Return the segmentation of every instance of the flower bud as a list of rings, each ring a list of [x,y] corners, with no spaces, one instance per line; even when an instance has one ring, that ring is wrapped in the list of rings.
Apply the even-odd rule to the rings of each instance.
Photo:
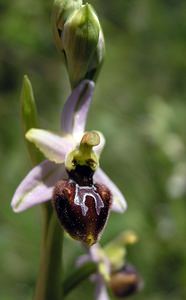
[[[61,51],[63,51],[63,45],[61,35],[63,31],[64,25],[66,21],[69,17],[76,9],[80,8],[82,4],[82,0],[56,0],[54,1],[52,17],[53,32],[54,38],[57,48]]]
[[[126,297],[130,295],[132,295],[137,292],[142,288],[143,284],[141,277],[139,275],[136,270],[132,265],[126,264],[125,266],[118,271],[115,272],[111,274],[110,285],[110,287],[112,291],[115,296],[121,298]]]
[[[103,185],[96,183],[94,184],[92,180],[92,172],[90,168],[86,166],[78,166],[75,171],[71,171],[71,177],[67,180],[62,180],[57,183],[54,189],[53,196],[53,203],[58,217],[61,224],[71,237],[75,239],[85,243],[86,245],[91,246],[96,243],[99,238],[100,234],[103,229],[105,224],[108,217],[109,211],[111,204],[111,194],[107,187]]]
[[[56,45],[59,50],[63,52],[65,62],[69,76],[70,81],[72,88],[76,87],[81,80],[86,79],[95,80],[101,67],[103,61],[105,49],[103,33],[97,16],[92,6],[88,4],[82,5],[78,2],[76,6],[74,6],[68,11],[65,5],[65,14],[63,8],[63,13],[55,11],[53,24],[55,24],[54,29],[54,34]]]

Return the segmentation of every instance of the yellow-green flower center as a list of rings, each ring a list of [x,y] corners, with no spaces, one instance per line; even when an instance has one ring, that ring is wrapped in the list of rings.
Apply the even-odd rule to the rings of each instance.
[[[95,171],[99,165],[99,160],[96,154],[93,150],[93,147],[98,145],[100,142],[100,138],[97,132],[93,131],[89,132],[86,132],[82,138],[82,139],[79,146],[74,150],[68,154],[65,163],[66,169],[69,171],[75,170],[75,169],[77,165],[90,167],[92,171]]]

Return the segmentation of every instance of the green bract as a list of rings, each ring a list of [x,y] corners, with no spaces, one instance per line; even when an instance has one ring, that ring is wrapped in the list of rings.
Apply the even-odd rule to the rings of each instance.
[[[33,127],[37,128],[38,126],[38,118],[37,109],[34,97],[34,95],[31,83],[27,75],[25,75],[23,79],[23,80],[20,99],[21,101],[21,110],[22,124],[24,133],[26,133],[29,129]],[[27,140],[28,141],[26,141],[29,154],[34,165],[40,162],[43,158],[40,152],[41,151],[38,151],[34,145]]]

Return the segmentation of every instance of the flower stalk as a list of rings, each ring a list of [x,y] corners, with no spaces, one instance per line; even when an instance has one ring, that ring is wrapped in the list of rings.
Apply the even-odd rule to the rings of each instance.
[[[53,209],[50,203],[46,203],[43,212],[44,219],[43,234],[43,238],[41,250],[41,259],[40,266],[36,288],[35,293],[34,300],[49,300],[53,299],[58,300],[63,300],[62,296],[63,290],[61,285],[62,277],[62,264],[63,234],[63,230],[59,225],[56,217],[53,212]]]
[[[80,267],[75,269],[70,275],[65,278],[64,279],[63,283],[64,291],[63,289],[64,297],[65,297],[74,289],[79,285],[91,275],[97,272],[97,266],[96,264],[92,262],[89,262],[84,265]]]

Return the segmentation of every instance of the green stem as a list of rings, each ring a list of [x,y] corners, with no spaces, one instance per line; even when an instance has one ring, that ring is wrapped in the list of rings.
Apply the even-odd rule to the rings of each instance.
[[[62,275],[62,251],[63,231],[59,224],[57,219],[54,213],[52,208],[51,203],[48,203],[43,206],[44,222],[43,243],[42,243],[40,267],[37,281],[35,293],[34,300],[62,300],[62,289],[61,285]]]
[[[88,263],[87,263],[81,267],[76,269],[66,278],[65,278],[63,282],[64,290],[63,292],[65,297],[75,288],[86,279],[91,275],[97,271],[97,266],[95,263],[91,262],[90,262]]]

